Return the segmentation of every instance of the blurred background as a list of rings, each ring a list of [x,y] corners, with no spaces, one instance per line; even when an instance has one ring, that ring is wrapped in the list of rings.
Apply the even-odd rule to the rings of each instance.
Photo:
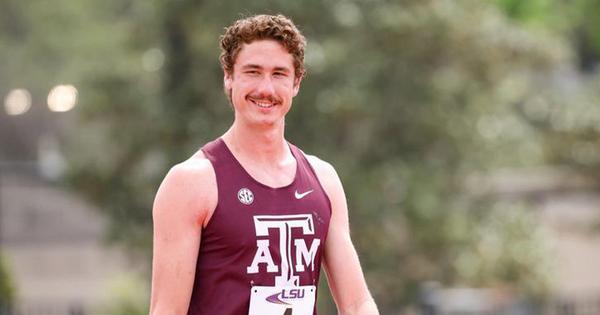
[[[282,13],[291,17],[308,38],[306,58],[308,73],[287,120],[287,138],[308,152],[331,162],[337,168],[349,199],[351,230],[370,287],[382,314],[600,314],[600,73],[600,1],[594,0],[286,0],[227,1],[149,0],[0,0],[0,285],[0,314],[148,314],[152,231],[151,207],[158,185],[170,167],[183,160],[227,129],[234,117],[223,93],[218,41],[223,28],[239,18],[257,13]],[[337,313],[324,281],[319,300],[320,315]]]

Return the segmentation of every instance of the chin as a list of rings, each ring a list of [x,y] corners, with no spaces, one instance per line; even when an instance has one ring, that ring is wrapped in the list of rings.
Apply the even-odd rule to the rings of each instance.
[[[261,118],[254,120],[254,122],[253,124],[260,127],[273,127],[278,125],[282,120],[280,119],[259,119]]]

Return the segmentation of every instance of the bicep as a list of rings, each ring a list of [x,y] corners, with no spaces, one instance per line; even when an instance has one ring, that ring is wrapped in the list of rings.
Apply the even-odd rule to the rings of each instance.
[[[196,263],[199,249],[204,211],[202,201],[192,197],[193,193],[189,191],[192,184],[183,179],[169,173],[163,182],[156,197],[153,208],[153,250],[152,275],[151,313],[162,314],[187,314],[190,298],[194,281]]]

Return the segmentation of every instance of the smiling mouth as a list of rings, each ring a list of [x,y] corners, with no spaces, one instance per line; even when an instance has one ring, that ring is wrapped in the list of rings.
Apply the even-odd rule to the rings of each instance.
[[[271,101],[265,100],[259,100],[249,99],[251,102],[261,108],[271,108],[275,106],[276,104],[276,103]]]

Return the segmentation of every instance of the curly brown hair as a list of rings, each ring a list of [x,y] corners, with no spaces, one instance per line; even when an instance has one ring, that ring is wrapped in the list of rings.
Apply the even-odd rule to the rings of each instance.
[[[248,44],[256,40],[272,39],[282,44],[293,57],[296,78],[300,78],[305,74],[304,61],[304,52],[306,41],[304,37],[298,29],[290,19],[282,15],[257,15],[238,20],[225,29],[225,33],[220,38],[220,46],[222,51],[220,55],[220,61],[223,68],[228,74],[232,74],[235,61],[244,43]]]

